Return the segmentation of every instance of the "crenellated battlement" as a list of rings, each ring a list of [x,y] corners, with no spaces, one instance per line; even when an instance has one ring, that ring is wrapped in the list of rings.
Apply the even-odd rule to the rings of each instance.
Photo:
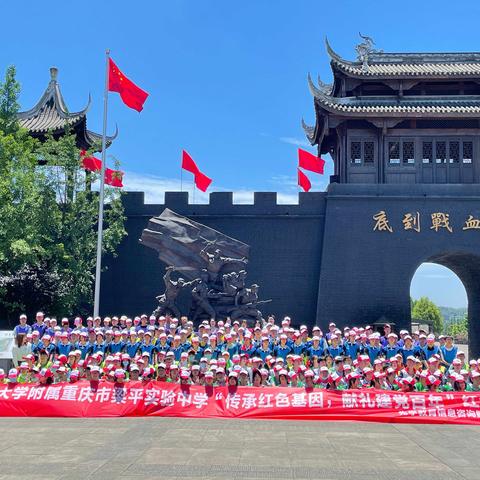
[[[126,192],[123,198],[126,216],[143,216],[148,217],[159,214],[163,209],[168,208],[183,215],[236,216],[252,215],[256,216],[269,215],[281,216],[288,215],[315,216],[324,215],[326,203],[326,192],[299,192],[299,204],[278,204],[276,192],[254,192],[254,200],[252,204],[234,203],[233,198],[233,192],[214,192],[210,193],[208,204],[199,204],[189,203],[189,192],[165,192],[165,199],[163,204],[153,204],[145,203],[144,192]]]

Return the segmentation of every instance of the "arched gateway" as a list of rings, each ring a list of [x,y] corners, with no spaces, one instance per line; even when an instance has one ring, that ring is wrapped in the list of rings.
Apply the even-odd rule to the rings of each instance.
[[[386,53],[375,51],[369,38],[357,47],[358,57],[355,61],[344,60],[327,44],[333,75],[332,85],[308,80],[314,103],[315,126],[303,124],[307,137],[321,155],[330,153],[334,162],[334,174],[326,192],[300,194],[299,205],[277,205],[275,194],[257,193],[253,205],[234,205],[230,193],[211,193],[209,205],[190,205],[186,193],[166,193],[165,205],[144,205],[142,194],[129,194],[126,199],[127,228],[130,233],[103,279],[103,313],[124,312],[132,314],[153,309],[155,296],[160,292],[163,267],[153,253],[138,244],[138,239],[149,218],[167,207],[251,245],[250,280],[261,285],[262,297],[273,299],[265,313],[290,314],[296,323],[318,324],[324,328],[333,320],[338,326],[371,323],[384,320],[395,322],[397,328],[410,327],[410,282],[420,263],[428,261],[445,265],[456,273],[465,285],[469,303],[471,354],[480,356],[480,53]]]

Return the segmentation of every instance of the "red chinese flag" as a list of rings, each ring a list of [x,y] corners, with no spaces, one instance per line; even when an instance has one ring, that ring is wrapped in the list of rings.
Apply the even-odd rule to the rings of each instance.
[[[115,187],[123,187],[123,178],[124,172],[107,168],[105,170],[105,179],[104,177],[105,184]]]
[[[189,154],[184,150],[182,152],[182,168],[187,171],[194,175],[194,181],[197,188],[205,193],[212,181],[213,180],[201,172],[195,162]]]
[[[86,152],[87,151],[83,150],[80,153],[81,160],[82,164],[82,167],[86,170],[93,172],[97,172],[101,171],[102,165],[102,164],[101,160],[93,156],[89,157],[86,156]]]
[[[299,167],[306,170],[316,173],[323,174],[324,170],[325,161],[321,158],[318,157],[302,149],[298,149],[298,153]]]
[[[203,191],[201,192],[206,192],[206,191],[212,182],[212,179],[200,172],[198,172],[195,176],[194,178],[195,184],[199,190]]]
[[[311,183],[308,177],[298,168],[297,167],[298,179],[298,185],[306,192],[308,192],[311,188]]]
[[[109,58],[109,65],[108,88],[109,91],[119,93],[123,101],[127,106],[140,112],[143,108],[143,105],[149,94],[136,85],[121,72],[111,58]]]

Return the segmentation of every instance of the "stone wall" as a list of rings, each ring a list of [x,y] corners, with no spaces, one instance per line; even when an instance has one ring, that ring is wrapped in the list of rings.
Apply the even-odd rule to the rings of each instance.
[[[125,313],[131,315],[144,312],[149,313],[156,307],[155,296],[163,292],[163,277],[165,265],[158,258],[155,251],[139,244],[138,239],[152,216],[158,215],[167,207],[179,214],[184,215],[250,245],[250,261],[247,269],[249,283],[259,283],[261,299],[273,299],[270,304],[263,305],[263,314],[273,313],[277,316],[290,315],[299,323],[314,324],[317,308],[318,285],[321,259],[326,193],[300,193],[298,205],[277,204],[276,193],[254,193],[254,204],[234,204],[232,192],[211,192],[209,204],[188,204],[188,192],[166,192],[164,204],[145,204],[143,192],[132,192],[125,195],[126,228],[129,233],[120,246],[117,257],[107,261],[108,270],[102,275],[101,314]],[[188,308],[184,302],[184,310]]]
[[[260,284],[260,298],[273,300],[262,309],[264,314],[274,313],[277,317],[291,315],[295,324],[318,324],[325,329],[331,320],[339,326],[391,321],[399,329],[410,325],[410,286],[413,275],[421,263],[429,261],[446,266],[456,273],[465,286],[469,300],[470,346],[473,355],[480,355],[480,229],[463,230],[468,216],[480,219],[480,185],[363,185],[331,184],[327,192],[299,193],[299,205],[277,204],[275,193],[255,193],[253,205],[233,204],[233,193],[212,193],[208,205],[188,204],[188,193],[166,192],[163,205],[144,204],[143,192],[128,193],[125,198],[128,236],[121,245],[117,257],[108,261],[108,271],[103,275],[101,314],[127,314],[150,313],[156,305],[155,296],[163,292],[164,266],[153,251],[139,244],[138,240],[150,217],[160,214],[166,207],[251,245],[248,282]],[[392,232],[375,230],[373,216],[383,210],[387,216]],[[433,213],[448,213],[451,232],[443,227],[431,229]],[[420,232],[405,229],[404,214],[420,216]]]

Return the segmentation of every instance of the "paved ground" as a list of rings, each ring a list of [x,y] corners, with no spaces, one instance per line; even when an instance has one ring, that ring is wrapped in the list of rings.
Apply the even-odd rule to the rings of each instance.
[[[152,418],[124,419],[0,419],[0,430],[3,441],[0,447],[0,479],[72,480],[97,479],[101,480],[188,479],[310,479],[409,480],[480,479],[480,427],[456,426],[397,425],[366,423],[172,419]]]

